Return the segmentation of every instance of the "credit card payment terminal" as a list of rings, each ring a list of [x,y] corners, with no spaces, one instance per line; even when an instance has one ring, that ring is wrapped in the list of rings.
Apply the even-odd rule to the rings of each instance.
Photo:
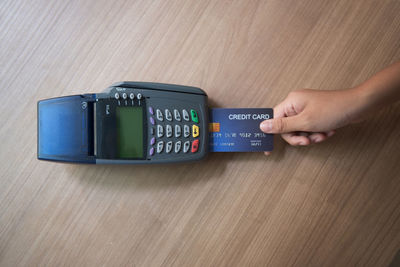
[[[158,83],[136,82],[119,82],[114,84],[101,93],[66,96],[42,100],[38,102],[38,159],[54,161],[102,164],[133,164],[174,163],[200,160],[208,154],[208,115],[207,96],[205,92],[199,88],[186,86]]]

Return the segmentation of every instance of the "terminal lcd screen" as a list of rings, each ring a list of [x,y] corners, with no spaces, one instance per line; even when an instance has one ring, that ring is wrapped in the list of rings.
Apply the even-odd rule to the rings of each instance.
[[[117,135],[118,157],[127,159],[130,158],[144,158],[143,129],[143,107],[131,107],[116,107],[117,131]]]

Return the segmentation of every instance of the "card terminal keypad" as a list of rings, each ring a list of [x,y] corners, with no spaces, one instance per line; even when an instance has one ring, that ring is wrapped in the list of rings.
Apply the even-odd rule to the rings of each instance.
[[[188,109],[165,108],[163,109],[150,106],[148,109],[148,117],[150,124],[156,126],[156,135],[149,138],[150,144],[148,151],[148,156],[154,156],[157,154],[169,154],[172,152],[176,154],[181,153],[197,153],[199,145],[200,128],[199,121],[196,110],[192,108]],[[183,134],[181,133],[183,128]]]

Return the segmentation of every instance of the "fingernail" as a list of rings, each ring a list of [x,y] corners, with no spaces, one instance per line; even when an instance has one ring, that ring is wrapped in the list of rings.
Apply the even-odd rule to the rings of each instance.
[[[310,138],[313,143],[317,143],[321,141],[321,138],[317,137],[313,137],[315,138]]]
[[[261,131],[262,130],[264,132],[270,132],[272,129],[272,122],[268,120],[264,121],[260,124]]]

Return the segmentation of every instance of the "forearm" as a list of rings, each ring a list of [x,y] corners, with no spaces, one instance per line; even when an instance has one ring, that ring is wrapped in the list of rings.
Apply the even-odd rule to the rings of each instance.
[[[379,72],[369,79],[352,90],[354,90],[362,103],[362,108],[363,112],[368,112],[373,111],[387,105],[391,104],[400,100],[400,61],[391,65],[383,70]]]

